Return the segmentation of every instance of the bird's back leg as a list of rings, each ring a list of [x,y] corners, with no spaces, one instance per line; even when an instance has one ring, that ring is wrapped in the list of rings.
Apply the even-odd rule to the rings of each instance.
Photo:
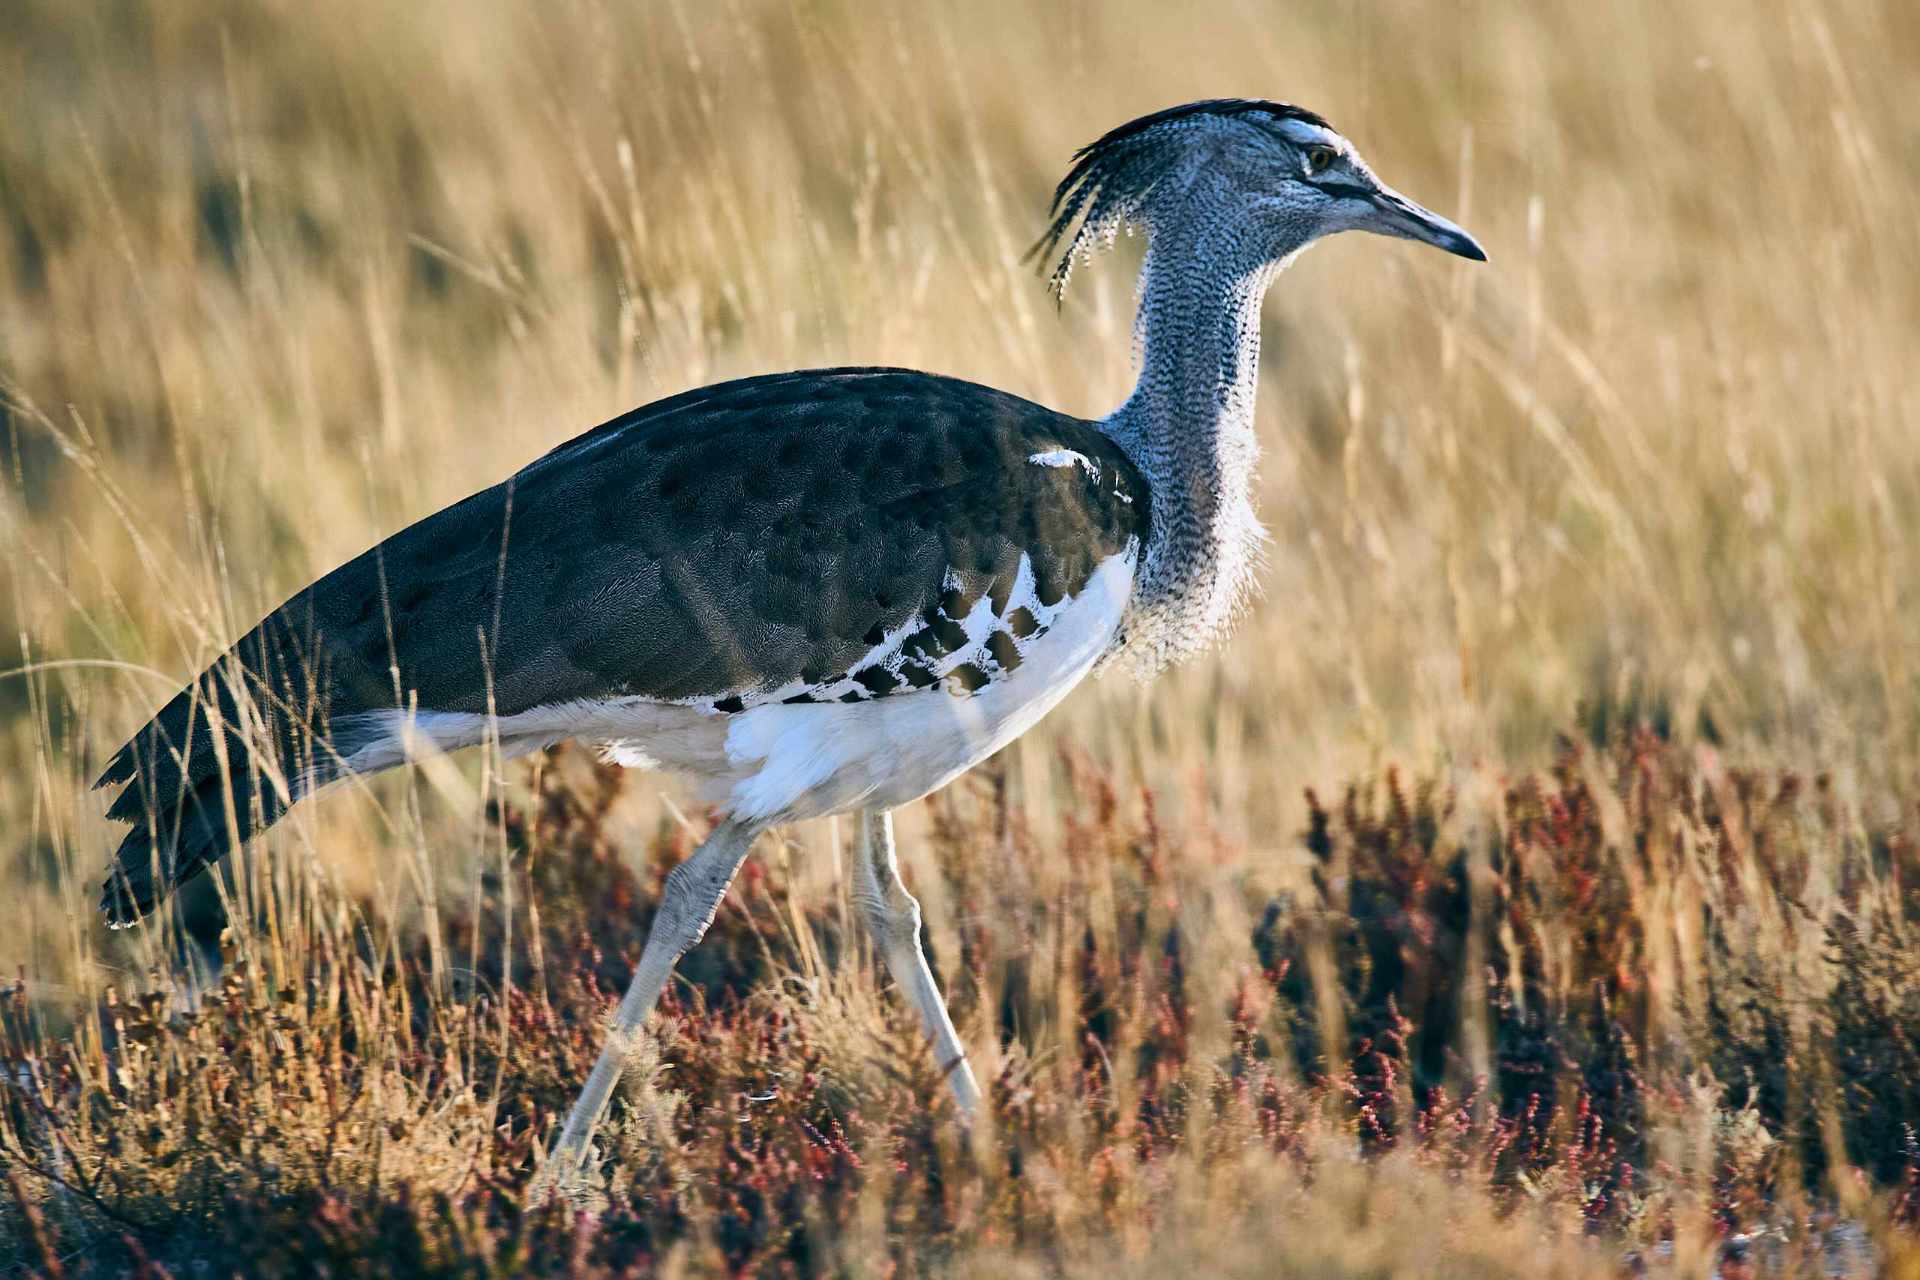
[[[981,1093],[920,943],[921,909],[899,876],[890,814],[883,810],[862,810],[856,817],[856,848],[853,872],[852,896],[891,974],[919,1013],[941,1069],[950,1086],[963,1119],[971,1121],[980,1113]]]
[[[548,1187],[566,1187],[580,1173],[588,1153],[588,1144],[641,1031],[678,959],[700,940],[711,923],[726,892],[748,852],[758,827],[728,821],[715,829],[689,857],[670,872],[640,962],[615,1016],[602,1052],[574,1106],[542,1176]]]

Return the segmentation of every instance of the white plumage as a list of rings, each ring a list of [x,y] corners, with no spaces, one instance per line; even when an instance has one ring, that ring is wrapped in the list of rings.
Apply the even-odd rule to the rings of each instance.
[[[351,773],[371,773],[427,752],[453,752],[495,738],[504,756],[516,756],[572,739],[600,744],[612,760],[629,767],[678,773],[695,782],[699,799],[727,818],[760,826],[808,819],[858,808],[895,808],[927,794],[989,757],[1031,727],[1087,675],[1111,646],[1132,587],[1138,548],[1102,562],[1079,593],[1044,606],[1034,592],[1031,568],[1023,563],[1007,610],[1027,608],[1040,628],[1028,639],[1015,641],[1023,661],[966,698],[935,694],[844,702],[837,699],[857,686],[850,675],[824,686],[737,691],[746,710],[728,715],[713,710],[711,697],[675,703],[638,698],[569,702],[493,719],[476,714],[384,709],[358,716],[336,728],[336,737],[357,744],[345,760]],[[987,663],[986,644],[999,620],[984,596],[958,621],[970,643],[940,660],[940,676],[966,663]],[[898,665],[903,629],[884,639],[860,667]],[[802,704],[785,701],[802,692],[814,698]]]

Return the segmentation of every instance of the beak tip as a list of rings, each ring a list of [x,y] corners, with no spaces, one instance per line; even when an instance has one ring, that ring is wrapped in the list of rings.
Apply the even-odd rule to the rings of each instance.
[[[1463,228],[1442,216],[1424,208],[1385,188],[1374,197],[1380,212],[1378,218],[1367,228],[1386,235],[1402,237],[1424,243],[1448,253],[1476,262],[1488,262],[1488,255],[1475,238]]]
[[[1476,262],[1488,262],[1488,256],[1481,244],[1468,232],[1454,224],[1448,223],[1438,229],[1440,233],[1429,238],[1430,243],[1448,253]]]

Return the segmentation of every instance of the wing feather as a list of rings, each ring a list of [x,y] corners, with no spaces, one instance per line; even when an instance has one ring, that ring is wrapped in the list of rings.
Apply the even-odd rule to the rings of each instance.
[[[558,701],[640,696],[665,701],[712,700],[723,713],[758,691],[831,683],[853,671],[878,636],[988,594],[1003,601],[1024,554],[1043,596],[1071,590],[1103,559],[1146,532],[1145,481],[1096,426],[975,384],[900,370],[827,370],[724,383],[645,406],[569,441],[504,482],[423,519],[326,575],[279,607],[169,703],[109,760],[97,785],[125,784],[108,816],[135,824],[121,845],[102,902],[111,923],[126,924],[338,773],[356,746],[346,729],[360,714],[393,706],[507,716]],[[1095,473],[1031,465],[1034,453],[1067,448],[1096,460]]]

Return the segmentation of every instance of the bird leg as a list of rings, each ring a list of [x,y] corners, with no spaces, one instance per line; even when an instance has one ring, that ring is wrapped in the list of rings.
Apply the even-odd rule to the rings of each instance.
[[[729,821],[714,829],[707,839],[666,877],[662,897],[636,971],[614,1018],[604,1047],[541,1175],[547,1187],[564,1187],[580,1175],[588,1155],[588,1143],[608,1103],[609,1097],[638,1041],[638,1037],[678,959],[703,937],[758,832],[756,827]]]
[[[902,882],[897,865],[891,816],[884,810],[861,810],[856,816],[856,850],[851,894],[891,974],[919,1013],[939,1065],[951,1088],[963,1120],[970,1122],[980,1113],[981,1094],[920,943],[921,907]]]

